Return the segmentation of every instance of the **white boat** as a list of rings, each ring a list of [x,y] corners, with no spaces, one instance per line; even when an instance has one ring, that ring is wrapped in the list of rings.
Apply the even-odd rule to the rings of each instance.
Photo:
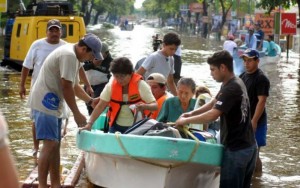
[[[215,144],[187,139],[155,136],[141,136],[125,134],[117,134],[105,133],[99,130],[93,130],[91,131],[83,131],[77,135],[77,147],[85,152],[85,167],[88,180],[95,185],[103,187],[116,188],[124,187],[129,188],[198,188],[210,188],[219,187],[219,175],[223,152],[223,146],[219,144]]]

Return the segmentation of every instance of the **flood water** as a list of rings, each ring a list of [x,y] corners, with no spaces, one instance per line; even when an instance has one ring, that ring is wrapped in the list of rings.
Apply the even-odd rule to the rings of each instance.
[[[253,181],[253,187],[300,187],[300,152],[299,148],[300,142],[300,129],[299,125],[300,119],[298,115],[300,110],[300,97],[299,72],[300,58],[299,53],[290,52],[290,56],[288,60],[286,58],[286,53],[283,53],[279,64],[267,65],[263,69],[271,81],[271,86],[270,95],[267,102],[268,122],[268,135],[267,146],[261,149],[261,156],[263,163],[263,173],[255,177]],[[5,116],[8,123],[10,132],[9,136],[10,142],[10,147],[14,155],[21,180],[25,179],[35,165],[36,162],[32,156],[31,121],[29,117],[29,110],[26,106],[27,100],[20,100],[18,93],[18,87],[20,80],[20,73],[15,71],[0,67],[0,109]],[[194,78],[197,84],[206,84],[215,95],[219,89],[220,85],[211,78],[209,69],[205,59],[217,50],[222,49],[222,42],[217,42],[213,39],[207,40],[192,36],[182,36],[182,57],[183,61],[182,76],[186,76]],[[117,28],[110,30],[105,30],[95,29],[94,32],[104,41],[108,43],[113,57],[125,56],[130,58],[134,64],[141,58],[152,52],[152,48],[151,44],[152,40],[151,36],[157,33],[164,33],[165,31],[137,25],[133,31],[121,31]],[[63,139],[61,153],[63,166],[70,170],[80,151],[76,148],[75,139],[77,129],[71,117],[68,127],[68,135]],[[84,103],[79,102],[80,108],[87,114]],[[86,184],[81,182],[77,187],[85,187]],[[31,87],[29,78],[27,84],[27,88]],[[3,45],[1,42],[1,49],[0,53],[2,54]]]

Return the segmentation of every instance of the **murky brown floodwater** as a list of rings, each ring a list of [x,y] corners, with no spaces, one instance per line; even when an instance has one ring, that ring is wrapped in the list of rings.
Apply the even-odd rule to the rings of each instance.
[[[300,152],[299,148],[300,142],[300,129],[299,125],[300,119],[299,113],[300,109],[300,93],[299,88],[300,74],[299,69],[300,59],[299,54],[290,52],[290,57],[287,62],[284,52],[280,63],[277,65],[270,65],[263,67],[271,82],[271,90],[267,105],[269,130],[268,131],[268,146],[261,149],[261,155],[263,162],[263,175],[255,177],[253,181],[253,187],[300,187]],[[9,137],[11,142],[10,146],[15,157],[21,180],[24,180],[35,165],[35,162],[32,156],[31,123],[29,116],[29,110],[26,106],[27,100],[20,100],[18,93],[18,85],[20,81],[20,73],[0,67],[0,109],[5,115],[9,125],[10,132]],[[218,84],[211,78],[206,59],[210,55],[216,50],[221,49],[222,44],[211,39],[205,40],[195,37],[182,37],[183,45],[182,49],[183,59],[182,75],[194,78],[198,84],[205,83],[215,95],[219,88],[220,84]],[[117,28],[108,31],[100,30],[94,31],[99,35],[101,39],[109,44],[112,53],[114,57],[123,56],[128,56],[134,64],[141,58],[152,52],[151,40],[151,36],[157,33],[162,33],[165,31],[140,26],[136,26],[132,32],[121,31]],[[71,117],[71,121],[68,127],[68,134],[62,142],[62,164],[66,167],[70,169],[79,152],[76,148],[75,137],[77,130]],[[79,103],[83,111],[87,114],[83,103]],[[85,187],[86,184],[82,181],[78,187]],[[29,79],[27,83],[27,89],[30,85]],[[4,53],[1,48],[0,53]],[[3,48],[2,42],[0,47]]]

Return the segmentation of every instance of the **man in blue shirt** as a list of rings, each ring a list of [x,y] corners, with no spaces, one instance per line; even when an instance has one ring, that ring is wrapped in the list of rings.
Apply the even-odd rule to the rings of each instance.
[[[262,29],[261,30],[261,25],[258,23],[256,23],[255,26],[255,31],[256,29],[255,35],[257,39],[257,50],[262,50],[263,46],[264,37],[264,33]]]

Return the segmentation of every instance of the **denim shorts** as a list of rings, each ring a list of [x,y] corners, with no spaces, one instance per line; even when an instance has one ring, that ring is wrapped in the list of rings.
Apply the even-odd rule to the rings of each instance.
[[[256,128],[255,136],[257,143],[258,147],[265,146],[266,146],[266,141],[267,137],[266,139],[267,133],[267,121],[263,122],[261,122],[261,123],[257,125],[257,130]]]
[[[250,188],[252,175],[254,171],[256,162],[257,152],[257,145],[255,144],[247,148],[235,151],[232,151],[228,149],[225,149],[224,152],[221,169],[220,184],[220,188],[238,188],[236,187]]]
[[[61,139],[61,131],[62,119],[52,115],[49,115],[45,113],[35,110],[33,110],[33,115],[35,122],[36,134],[36,138],[39,140],[51,140],[60,141]]]

